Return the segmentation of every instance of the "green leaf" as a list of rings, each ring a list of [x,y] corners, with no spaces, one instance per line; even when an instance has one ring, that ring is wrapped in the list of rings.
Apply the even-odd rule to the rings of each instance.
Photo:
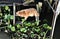
[[[35,23],[32,23],[32,26],[35,26]]]
[[[8,19],[6,20],[10,19],[13,19],[15,17],[13,15],[7,14],[9,15],[5,14],[4,19]]]
[[[8,10],[10,8],[7,6],[5,6],[5,10]]]
[[[10,9],[7,10],[10,11]]]
[[[40,35],[43,36],[44,36],[45,32],[41,32]]]
[[[41,30],[39,29],[35,29],[36,32],[39,32]]]
[[[11,14],[10,19],[14,19],[14,16],[12,15]]]
[[[31,34],[31,37],[34,38],[35,34]]]
[[[30,21],[29,23],[24,24],[27,26],[31,26],[31,25]]]
[[[32,31],[35,31],[35,28],[33,26]]]
[[[38,23],[42,21],[39,20],[35,22],[37,25],[38,26],[40,24]]]
[[[18,30],[20,27],[20,25],[18,23],[17,26]]]
[[[2,16],[2,13],[0,11],[0,16]]]
[[[25,20],[26,19],[22,19],[22,24]]]
[[[4,19],[8,19],[8,15],[6,14],[5,13]]]
[[[49,26],[46,28],[50,30],[53,28]]]
[[[11,31],[15,31],[15,27],[13,27],[15,26],[11,27]]]
[[[46,28],[47,28],[48,25],[47,24],[43,24],[43,27]]]
[[[35,32],[31,31],[31,35],[32,34]]]
[[[20,30],[17,30],[17,32],[20,32]]]
[[[8,18],[9,17],[12,15],[8,14]]]
[[[26,32],[27,32],[26,28],[21,28],[20,31],[25,33]]]
[[[43,27],[46,29],[51,30],[53,28],[51,27],[47,24],[43,24]]]
[[[25,37],[27,37],[29,36],[25,34],[21,34]]]
[[[6,26],[9,28],[10,28],[13,26],[11,25]]]

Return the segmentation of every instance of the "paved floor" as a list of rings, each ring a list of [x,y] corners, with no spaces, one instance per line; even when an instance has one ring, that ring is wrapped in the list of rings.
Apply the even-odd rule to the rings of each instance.
[[[10,39],[8,35],[6,33],[2,32],[0,32],[0,39]]]

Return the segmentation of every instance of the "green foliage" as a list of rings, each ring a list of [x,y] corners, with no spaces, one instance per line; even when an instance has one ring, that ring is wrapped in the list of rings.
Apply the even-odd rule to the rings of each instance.
[[[10,20],[13,20],[14,19],[13,15],[7,14],[5,14],[4,19],[5,22],[9,22],[7,23],[10,24]]]
[[[3,20],[2,19],[3,22],[1,23],[6,24],[10,24],[12,22],[10,21],[14,19],[14,16],[12,15],[11,14],[12,11],[11,11],[9,6],[4,6],[0,8],[4,9],[3,10],[2,12],[4,13],[1,13],[2,18]],[[3,16],[2,17],[2,15],[3,15]]]
[[[22,24],[25,20],[26,19],[22,19]]]
[[[10,29],[12,26],[11,24],[6,27]]]
[[[11,31],[15,32],[13,31],[15,31],[15,27],[13,25],[11,28]]]
[[[13,20],[14,16],[13,18],[13,14],[12,16],[10,13],[10,8],[7,6],[5,6],[4,9],[9,12],[9,13],[4,15],[3,18],[4,16],[4,21],[6,22],[8,22],[7,27],[4,28],[8,31],[11,31],[7,33],[11,33],[10,32],[12,33],[12,38],[14,38],[15,39],[14,37],[16,37],[16,39],[18,39],[26,38],[29,39],[29,38],[36,39],[37,38],[38,39],[42,39],[40,38],[44,39],[48,39],[46,35],[48,32],[49,31],[53,28],[51,27],[47,24],[47,20],[46,19],[42,21],[45,21],[43,22],[45,23],[40,25],[41,20],[40,22],[40,20],[33,22],[28,22],[23,19],[22,20],[22,24],[16,24],[14,25],[10,24],[10,20]],[[0,15],[2,16],[1,12]],[[8,21],[6,21],[6,20],[7,20]],[[45,30],[45,31],[44,32],[44,30]],[[14,33],[13,34],[13,32],[14,32]],[[14,36],[14,35],[15,35],[16,36]]]
[[[35,35],[36,34],[31,34],[32,39]]]
[[[27,29],[25,28],[21,28],[20,31],[26,33],[27,31]]]
[[[53,28],[51,27],[47,24],[43,24],[43,28],[50,30]]]
[[[6,27],[7,29],[12,31],[13,33],[16,29],[14,25],[13,27],[11,24]]]
[[[2,17],[2,13],[0,11],[0,19]]]
[[[42,21],[39,20],[35,22],[37,26],[40,24],[38,23]]]
[[[9,20],[14,18],[13,15],[7,14],[9,15],[5,14],[4,19],[8,19],[6,20],[10,19]]]
[[[53,28],[49,26],[48,24],[42,24],[41,26],[39,24],[37,25],[37,23],[35,22],[32,23],[32,22],[27,22],[23,19],[22,21],[23,21],[23,26],[21,24],[17,24],[14,26],[10,24],[10,25],[8,25],[8,27],[7,27],[8,29],[11,30],[11,32],[15,32],[16,33],[16,36],[18,36],[19,38],[22,38],[24,37],[27,38],[28,36],[31,37],[32,39],[34,39],[38,37],[38,39],[43,38],[43,39],[48,39],[46,38],[46,35],[50,29],[51,30]],[[44,31],[43,29],[46,29],[46,31]],[[24,21],[23,20],[24,20]],[[39,26],[38,25],[39,25]],[[17,38],[17,37],[16,38]]]
[[[30,25],[31,27],[31,23],[29,22],[24,22],[25,26],[29,27]]]
[[[17,29],[20,29],[21,27],[22,26],[18,24],[16,25]]]
[[[39,32],[41,30],[38,28],[34,30],[37,32]]]
[[[5,10],[10,11],[10,10],[9,6],[5,6],[5,8],[4,6]]]
[[[16,36],[18,36],[20,38],[24,38],[22,37],[28,38],[28,36],[33,39],[37,38],[40,39],[40,38],[47,39],[46,35],[48,32],[49,31],[53,28],[51,27],[47,24],[43,24],[38,26],[36,23],[36,22],[31,23],[33,22],[28,22],[24,21],[23,23],[23,27],[22,24],[17,24],[14,26],[10,25],[9,24],[7,28],[10,30],[12,31],[10,32],[15,32]],[[42,30],[45,29],[46,29],[46,31]],[[16,37],[16,38],[17,38],[18,37]]]

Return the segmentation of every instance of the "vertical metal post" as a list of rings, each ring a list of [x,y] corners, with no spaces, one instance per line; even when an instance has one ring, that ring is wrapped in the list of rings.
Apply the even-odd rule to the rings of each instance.
[[[0,26],[2,23],[2,19],[0,19]],[[0,13],[2,16],[1,9],[1,5],[0,8]]]
[[[14,2],[13,5],[13,13],[14,17],[13,22],[13,26],[15,23],[15,13],[16,7]]]
[[[38,21],[40,21],[39,20],[39,16],[35,16],[35,20]],[[39,8],[38,4],[36,4],[37,11],[39,14]],[[40,24],[37,22],[37,26],[38,25]]]
[[[39,7],[37,3],[36,6],[38,13],[39,11]]]
[[[52,26],[52,30],[51,39],[53,39],[54,31],[56,22],[58,15],[56,13],[53,17]]]
[[[54,19],[52,25],[53,23],[52,27],[53,26],[51,37],[51,39],[53,39],[53,37],[55,26],[57,18],[60,13],[60,0],[59,0],[56,11]]]

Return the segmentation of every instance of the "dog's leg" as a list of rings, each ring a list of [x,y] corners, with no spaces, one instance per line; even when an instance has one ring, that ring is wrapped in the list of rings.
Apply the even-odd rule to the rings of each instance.
[[[38,26],[39,24],[39,16],[35,16],[35,19],[37,23]]]

